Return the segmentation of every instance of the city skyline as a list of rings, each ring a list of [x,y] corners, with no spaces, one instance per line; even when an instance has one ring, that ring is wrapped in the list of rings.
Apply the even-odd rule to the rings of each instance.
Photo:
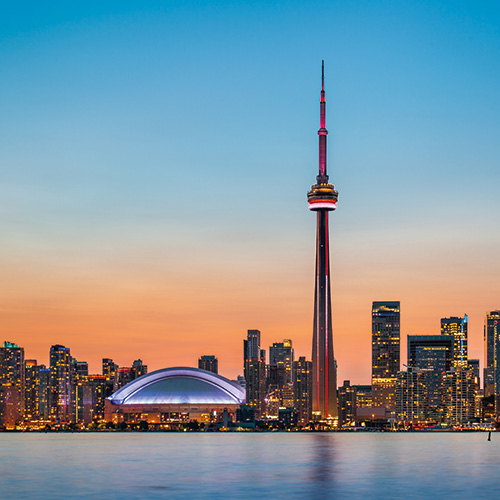
[[[64,344],[96,374],[103,355],[123,366],[138,356],[154,369],[177,365],[195,366],[201,353],[217,355],[220,372],[232,378],[241,373],[241,339],[248,329],[260,329],[263,347],[290,337],[297,355],[310,359],[315,232],[305,206],[304,188],[316,172],[317,66],[325,58],[329,90],[330,157],[343,204],[332,229],[333,330],[339,382],[367,383],[370,379],[371,302],[387,300],[401,301],[401,348],[404,353],[407,335],[439,335],[441,318],[469,316],[469,357],[483,359],[483,325],[486,312],[498,309],[499,291],[496,220],[500,205],[495,188],[500,176],[498,166],[499,67],[498,8],[465,3],[460,11],[447,2],[430,5],[388,3],[379,9],[361,1],[356,8],[334,3],[313,9],[307,2],[289,7],[221,4],[218,10],[205,3],[173,4],[167,9],[152,1],[146,8],[127,3],[112,8],[86,6],[82,11],[68,7],[52,12],[33,4],[29,14],[4,6],[1,59],[5,74],[0,86],[4,100],[1,124],[0,229],[4,235],[0,258],[4,281],[0,294],[0,338],[26,347],[26,358],[48,364],[48,345]]]

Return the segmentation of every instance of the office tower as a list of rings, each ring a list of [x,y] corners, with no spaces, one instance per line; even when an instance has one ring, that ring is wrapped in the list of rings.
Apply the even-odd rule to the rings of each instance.
[[[247,339],[244,339],[244,362],[248,360],[255,359],[261,359],[260,338],[261,332],[258,330],[247,330]]]
[[[345,380],[342,386],[340,386],[338,390],[339,412],[339,425],[347,425],[354,424],[356,417],[357,400],[356,387],[351,385],[349,380]]]
[[[31,359],[25,361],[25,419],[30,421],[39,419],[40,407],[40,378],[39,367],[36,360]]]
[[[474,382],[475,404],[475,417],[481,418],[481,401],[484,396],[483,390],[481,390],[480,371],[480,359],[468,359],[468,369],[473,371],[474,377]]]
[[[469,359],[468,362],[468,368],[473,371],[475,380],[474,382],[477,389],[478,391],[480,388],[480,360],[478,359]]]
[[[400,370],[400,301],[377,301],[372,303],[372,372],[373,402],[374,406],[386,407],[388,409],[395,409],[395,394],[397,374]]]
[[[286,384],[286,371],[284,365],[268,365],[267,369],[268,369],[267,373],[266,382],[266,388],[270,391],[279,390],[283,388]]]
[[[396,417],[398,422],[405,423],[424,423],[427,419],[427,394],[424,374],[420,369],[409,366],[407,370],[397,373],[396,396]]]
[[[88,363],[84,361],[78,361],[74,360],[74,366],[77,379],[79,381],[85,380],[88,375]]]
[[[293,380],[292,373],[294,357],[294,353],[291,340],[286,339],[282,342],[273,344],[269,349],[269,367],[283,367],[283,371],[278,368],[278,372],[282,371],[284,374],[284,378],[283,385],[292,384]]]
[[[313,411],[320,414],[324,419],[330,416],[336,417],[338,413],[336,389],[336,373],[334,359],[332,324],[329,247],[329,211],[335,210],[338,196],[333,184],[329,184],[329,177],[327,173],[327,143],[326,116],[326,103],[324,85],[324,66],[322,62],[322,85],[320,103],[319,155],[319,173],[317,177],[317,183],[311,186],[308,196],[309,209],[316,212],[316,222],[317,226],[316,247],[315,292],[312,355],[313,369]]]
[[[80,424],[84,424],[86,426],[93,421],[93,397],[92,384],[89,382],[87,376],[84,380],[80,380],[75,384],[74,395],[75,414],[74,421]]]
[[[199,358],[198,363],[198,368],[205,370],[210,371],[217,374],[218,372],[218,359],[213,355],[203,355]]]
[[[454,367],[443,375],[443,389],[444,399],[446,406],[446,420],[448,424],[455,425],[463,424],[475,417],[475,396],[474,371],[472,370],[457,368]]]
[[[108,358],[102,358],[102,373],[106,378],[106,397],[112,395],[117,389],[117,383],[118,365],[114,363],[112,359]]]
[[[15,429],[21,422],[22,418],[19,410],[20,404],[20,392],[18,387],[9,383],[9,384],[0,385],[0,426],[3,426],[8,429]]]
[[[70,349],[61,345],[53,345],[50,349],[50,417],[58,423],[71,421],[72,417],[71,397],[72,367],[72,359],[70,353]]]
[[[135,378],[137,378],[144,375],[148,373],[148,366],[143,364],[142,359],[138,359],[133,361],[132,367],[135,371]]]
[[[244,376],[246,381],[247,399],[247,404],[257,405],[259,409],[263,407],[265,395],[266,375],[265,350],[260,349],[260,336],[261,334],[259,330],[247,330],[247,339],[244,340]],[[250,394],[253,403],[248,402],[248,394]],[[261,377],[265,388],[261,389]],[[261,402],[257,404],[259,397]],[[257,414],[261,410],[255,410]]]
[[[443,408],[442,393],[442,374],[447,371],[451,370],[454,365],[454,336],[450,335],[408,335],[408,367],[416,368],[422,373],[426,388],[427,400],[425,402],[428,408],[428,417],[435,420],[440,420]]]
[[[117,390],[123,387],[127,384],[135,380],[135,370],[131,367],[120,367],[119,369],[118,367],[117,378]]]
[[[7,390],[9,401],[13,401],[14,396],[17,400],[17,412],[18,414],[17,419],[21,420],[24,416],[25,392],[25,370],[24,349],[13,343],[5,341],[0,349],[0,385],[9,386],[12,388]],[[10,419],[14,418],[9,408]]]
[[[312,420],[313,370],[313,365],[312,361],[307,361],[305,357],[299,357],[299,360],[293,362],[293,385],[294,403],[293,405],[297,413],[298,423],[299,426],[305,426]]]
[[[468,317],[466,313],[463,318],[457,317],[441,318],[441,335],[453,335],[454,339],[454,366],[464,368],[467,366],[468,352]]]
[[[105,403],[107,384],[106,375],[88,375],[88,381],[92,389],[92,421],[97,422],[104,419],[105,409]]]
[[[39,365],[39,407],[39,414],[40,420],[49,420],[50,414],[50,376],[51,370],[44,365]]]
[[[483,371],[484,396],[487,397],[499,394],[500,390],[500,310],[495,310],[487,313],[484,324],[484,373]]]
[[[365,408],[369,408],[373,407],[373,390],[371,385],[354,385],[352,386],[356,391],[356,408],[358,409]]]
[[[254,408],[256,418],[260,418],[264,414],[265,410],[266,382],[266,366],[263,360],[254,358],[246,361],[245,366],[246,394],[246,404]]]

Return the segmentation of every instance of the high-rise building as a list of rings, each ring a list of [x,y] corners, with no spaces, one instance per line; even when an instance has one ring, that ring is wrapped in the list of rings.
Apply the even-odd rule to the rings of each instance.
[[[50,417],[57,422],[70,422],[73,416],[71,401],[72,371],[72,360],[69,348],[61,345],[53,345],[50,349]]]
[[[105,411],[105,403],[107,383],[106,377],[103,375],[89,375],[88,380],[92,388],[92,421],[99,421],[104,419]]]
[[[5,392],[9,397],[9,401],[17,400],[17,419],[21,420],[24,416],[25,392],[25,370],[24,349],[13,343],[5,341],[0,349],[0,385],[12,387]],[[13,411],[9,410],[10,419],[12,419]]]
[[[499,394],[500,390],[500,310],[495,310],[487,313],[484,324],[484,374],[483,378],[484,382],[484,396],[487,397]]]
[[[339,425],[349,425],[355,422],[356,416],[357,400],[356,387],[351,385],[349,380],[345,380],[342,386],[340,386],[338,390],[339,412]]]
[[[293,362],[293,385],[294,403],[293,405],[297,413],[298,425],[303,426],[307,425],[312,420],[312,402],[313,368],[312,361],[307,361],[305,357],[299,357],[299,360]]]
[[[246,397],[246,404],[254,408],[256,418],[260,418],[264,414],[265,410],[266,384],[266,366],[264,360],[253,358],[245,362]]]
[[[374,406],[385,407],[392,410],[396,408],[396,385],[397,375],[400,370],[400,301],[375,301],[372,305],[372,372],[373,402]]]
[[[398,422],[405,423],[422,423],[426,421],[428,417],[427,395],[424,374],[420,369],[412,367],[408,367],[407,371],[402,371],[397,374],[396,397],[396,417]]]
[[[338,412],[337,401],[337,386],[333,344],[331,302],[331,275],[329,253],[329,212],[335,210],[337,206],[338,193],[330,182],[327,173],[327,143],[326,116],[326,103],[324,85],[324,65],[322,62],[322,84],[320,104],[319,155],[319,173],[316,178],[316,184],[312,185],[308,195],[309,209],[316,212],[316,222],[317,226],[316,247],[315,292],[312,355],[313,369],[313,412],[320,414],[324,418],[337,416]]]
[[[50,395],[51,391],[50,382],[50,378],[51,370],[44,365],[39,365],[39,418],[42,420],[49,420],[50,416]]]
[[[111,396],[117,389],[117,381],[118,369],[118,365],[114,363],[112,359],[108,358],[102,358],[102,373],[106,378],[106,397]]]
[[[40,376],[39,367],[36,360],[30,359],[25,361],[25,414],[24,416],[26,420],[30,421],[39,419],[40,409]]]
[[[255,359],[261,359],[261,351],[260,347],[261,341],[260,339],[261,333],[259,330],[247,330],[247,339],[244,339],[244,362],[248,360]]]
[[[427,406],[427,416],[429,419],[440,420],[444,409],[442,395],[442,374],[451,369],[454,365],[454,336],[450,335],[408,335],[408,367],[417,368],[423,377],[426,389],[427,399],[425,403]]]
[[[441,318],[441,335],[452,335],[454,338],[454,367],[467,368],[468,350],[468,317],[466,313],[463,318],[457,317]]]
[[[137,378],[147,374],[148,372],[148,366],[143,364],[142,359],[138,359],[133,361],[132,367],[135,371],[135,378]]]
[[[218,372],[218,359],[213,355],[203,355],[199,358],[198,363],[198,368],[205,370],[210,371],[217,374]]]
[[[448,424],[455,425],[460,425],[474,418],[475,414],[475,395],[474,372],[472,369],[453,368],[443,375],[443,396],[446,406],[446,420]]]
[[[293,382],[292,370],[293,370],[294,353],[291,340],[286,339],[282,342],[274,343],[269,348],[269,367],[284,367],[282,370],[284,377],[283,385],[292,384]],[[282,371],[278,368],[278,372]]]

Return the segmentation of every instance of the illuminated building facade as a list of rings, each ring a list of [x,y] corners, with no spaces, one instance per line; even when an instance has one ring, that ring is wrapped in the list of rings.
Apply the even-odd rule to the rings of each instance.
[[[354,423],[356,418],[357,398],[357,394],[356,387],[351,385],[349,380],[345,380],[342,386],[340,386],[338,390],[339,412],[339,425],[349,425]]]
[[[12,387],[6,391],[11,402],[16,392],[18,393],[16,397],[18,406],[17,410],[18,418],[22,418],[24,414],[25,394],[25,369],[24,348],[20,347],[16,344],[6,341],[0,349],[0,385]]]
[[[475,414],[475,395],[474,372],[473,370],[457,368],[452,368],[452,370],[443,374],[443,392],[446,405],[446,422],[452,425],[460,425],[474,418]]]
[[[50,417],[57,422],[70,422],[73,416],[71,401],[72,364],[72,360],[69,348],[61,345],[53,345],[50,349]]]
[[[106,378],[106,397],[109,396],[117,390],[117,383],[118,365],[114,363],[112,359],[108,358],[102,358],[102,373]]]
[[[427,393],[426,388],[424,373],[417,368],[409,367],[407,371],[402,371],[397,374],[396,394],[396,418],[399,423],[422,423],[426,421],[428,417]]]
[[[277,373],[283,373],[284,375],[283,385],[293,384],[292,370],[293,370],[294,353],[291,340],[285,339],[283,342],[275,343],[269,348],[269,367],[278,367]],[[281,366],[283,370],[280,370]]]
[[[198,368],[201,369],[209,371],[217,374],[218,372],[218,359],[213,355],[204,355],[199,358],[198,363]]]
[[[397,375],[400,370],[400,301],[377,301],[372,303],[372,371],[373,405],[379,407],[385,407],[392,410],[396,408],[396,385]]]
[[[264,414],[265,410],[266,386],[266,365],[264,360],[254,358],[245,362],[246,397],[246,404],[254,408],[256,418],[260,418]]]
[[[485,317],[484,328],[484,396],[486,397],[499,394],[500,390],[500,310],[489,311]]]
[[[312,361],[308,361],[305,357],[299,357],[299,360],[293,362],[293,389],[294,401],[293,405],[297,413],[297,417],[298,425],[303,426],[308,424],[312,418],[312,397],[313,393],[312,389],[313,385],[313,366]]]
[[[408,366],[419,369],[424,378],[427,396],[428,418],[438,421],[442,419],[444,408],[442,394],[442,374],[450,370],[454,365],[454,350],[455,340],[453,335],[409,335],[407,343],[408,351]]]
[[[135,371],[135,378],[137,378],[144,375],[148,373],[148,366],[143,364],[142,359],[138,359],[133,361],[132,367]]]
[[[454,338],[454,367],[467,368],[468,350],[468,317],[466,313],[463,318],[457,317],[441,318],[441,335],[452,335]]]
[[[39,365],[39,371],[38,369],[40,383],[39,388],[39,416],[40,420],[49,420],[50,414],[50,376],[51,370],[44,365]]]
[[[327,173],[327,143],[326,116],[326,103],[324,85],[324,64],[322,64],[322,84],[320,104],[319,155],[319,173],[307,196],[310,210],[316,212],[316,222],[317,226],[316,241],[315,293],[312,354],[313,370],[313,411],[320,414],[323,418],[336,417],[338,413],[337,400],[337,390],[333,343],[331,304],[331,274],[329,254],[329,212],[335,210],[337,206],[338,193],[330,182]]]
[[[36,360],[31,359],[29,360],[25,360],[25,412],[24,416],[26,420],[31,420],[38,419],[40,414],[40,370]]]

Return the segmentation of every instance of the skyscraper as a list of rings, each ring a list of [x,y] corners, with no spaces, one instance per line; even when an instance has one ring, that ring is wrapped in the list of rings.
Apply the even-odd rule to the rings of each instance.
[[[457,367],[466,368],[468,356],[468,317],[466,313],[463,318],[457,317],[441,318],[441,334],[446,335],[454,335],[454,366]]]
[[[24,417],[25,391],[25,369],[24,348],[10,342],[4,342],[2,348],[0,348],[0,385],[9,386],[9,396],[12,401],[16,398],[17,402],[17,408],[18,418]]]
[[[294,358],[294,353],[291,340],[286,339],[282,342],[276,343],[269,347],[269,367],[281,367],[284,374],[284,384],[289,384],[293,383],[292,371]]]
[[[498,394],[500,386],[499,385],[500,380],[499,376],[500,364],[500,359],[498,349],[500,342],[500,310],[495,310],[487,313],[484,324],[484,348],[485,352],[484,357],[484,397]]]
[[[247,330],[247,339],[244,339],[244,362],[248,360],[261,358],[260,339],[261,332],[258,330]]]
[[[400,369],[400,301],[381,301],[372,303],[372,372],[373,402],[374,406],[382,406],[388,409],[395,409],[396,387],[397,375]]]
[[[218,372],[218,359],[213,355],[203,355],[199,358],[198,363],[198,368],[213,372],[217,374]]]
[[[298,424],[301,426],[307,425],[312,417],[312,361],[307,361],[305,357],[299,357],[299,360],[293,362],[293,381],[294,407],[297,412]]]
[[[59,422],[68,422],[72,419],[71,396],[71,360],[70,349],[61,345],[53,345],[50,349],[50,410],[51,418]]]
[[[248,330],[247,337],[244,341],[244,375],[246,383],[246,403],[255,409],[255,415],[257,418],[261,417],[265,409],[266,383],[266,375],[265,350],[260,349],[260,330]]]
[[[427,406],[427,416],[436,420],[440,417],[443,409],[442,388],[442,374],[451,370],[454,365],[454,336],[450,335],[409,335],[407,344],[408,348],[408,367],[417,369],[423,377],[425,385],[427,398],[423,403]]]
[[[31,359],[29,360],[25,360],[25,420],[34,420],[39,418],[39,411],[40,397],[39,393],[40,387],[40,380],[39,367],[36,360]]]
[[[329,184],[329,177],[327,173],[327,143],[326,116],[326,103],[324,85],[324,64],[322,61],[322,84],[320,104],[319,155],[319,171],[316,184],[312,185],[308,195],[309,209],[316,212],[317,216],[315,291],[312,356],[313,368],[313,411],[321,414],[323,418],[330,416],[336,417],[338,414],[336,388],[336,374],[334,358],[332,326],[330,280],[328,212],[336,209],[338,194],[333,184]]]

